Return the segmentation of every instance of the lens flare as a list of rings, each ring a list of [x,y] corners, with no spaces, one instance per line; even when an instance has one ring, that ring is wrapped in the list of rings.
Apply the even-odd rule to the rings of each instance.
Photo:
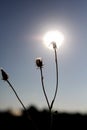
[[[48,32],[44,35],[43,40],[45,44],[48,48],[53,49],[53,47],[52,43],[55,42],[58,49],[60,47],[63,42],[64,38],[64,37],[63,33],[62,33],[58,31],[50,31]]]

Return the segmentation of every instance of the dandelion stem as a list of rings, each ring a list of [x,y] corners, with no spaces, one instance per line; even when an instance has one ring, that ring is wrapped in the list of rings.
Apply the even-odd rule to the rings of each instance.
[[[45,89],[43,79],[42,67],[40,67],[41,77],[42,89],[43,89],[44,95],[46,99],[49,110],[50,110],[51,106],[50,108],[50,103],[49,103],[47,95]]]
[[[32,120],[28,112],[27,111],[27,110],[23,103],[19,97],[16,91],[9,81],[10,80],[6,80],[9,85],[15,94],[17,98],[21,104],[23,108],[26,113],[27,118],[30,120],[33,125],[34,129],[39,130],[37,127],[36,123],[33,121]]]
[[[9,81],[10,80],[6,80],[9,85],[14,92],[17,98],[21,104],[24,110],[27,111],[26,108],[21,100],[18,95],[14,88]]]
[[[57,55],[56,48],[54,48],[55,56],[56,69],[56,88],[53,99],[51,103],[51,110],[52,108],[57,94],[58,88],[58,66]]]

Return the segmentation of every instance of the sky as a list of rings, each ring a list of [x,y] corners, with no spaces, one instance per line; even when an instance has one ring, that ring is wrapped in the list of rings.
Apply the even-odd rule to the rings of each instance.
[[[59,77],[58,92],[54,104],[53,109],[60,111],[76,112],[80,112],[87,113],[87,0],[0,0],[0,66],[7,72],[9,76],[9,80],[14,87],[17,93],[24,104],[27,108],[31,105],[35,105],[39,109],[47,108],[47,104],[42,90],[40,75],[40,71],[37,67],[35,61],[37,57],[42,57],[44,65],[43,68],[44,81],[45,87],[49,101],[51,102],[54,94],[56,81],[55,66],[54,56],[54,52],[48,49],[43,43],[43,37],[46,32],[52,30],[58,30],[64,34],[64,41],[61,47],[57,50]],[[16,97],[14,93],[6,82],[2,80],[1,73],[0,75],[0,110],[15,109],[21,109],[22,107]]]

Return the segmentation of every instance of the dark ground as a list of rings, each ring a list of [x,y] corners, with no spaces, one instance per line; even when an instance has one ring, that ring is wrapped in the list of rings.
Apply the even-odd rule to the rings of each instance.
[[[45,110],[39,111],[36,107],[32,106],[28,108],[27,111],[29,114],[31,118],[31,120],[27,118],[25,110],[21,116],[16,116],[12,115],[9,111],[0,112],[0,130],[8,129],[9,130],[13,129],[18,130],[16,129],[33,130],[46,130],[46,129],[50,130],[50,118],[51,120],[50,116],[51,118],[49,111],[44,109]],[[52,128],[51,130],[66,129],[66,130],[68,129],[69,130],[74,129],[72,130],[77,129],[83,129],[81,130],[87,129],[87,116],[85,113],[84,115],[79,113],[73,113],[75,114],[69,113],[61,113],[56,111],[55,113],[53,110],[52,115]]]

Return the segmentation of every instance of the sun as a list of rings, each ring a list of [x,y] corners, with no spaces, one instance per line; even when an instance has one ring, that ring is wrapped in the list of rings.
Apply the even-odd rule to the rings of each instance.
[[[46,33],[43,38],[43,41],[45,44],[49,49],[53,49],[53,47],[51,43],[54,42],[56,43],[57,48],[59,48],[63,42],[64,38],[64,37],[63,33],[60,32],[56,30],[57,31],[50,31],[46,32]]]

